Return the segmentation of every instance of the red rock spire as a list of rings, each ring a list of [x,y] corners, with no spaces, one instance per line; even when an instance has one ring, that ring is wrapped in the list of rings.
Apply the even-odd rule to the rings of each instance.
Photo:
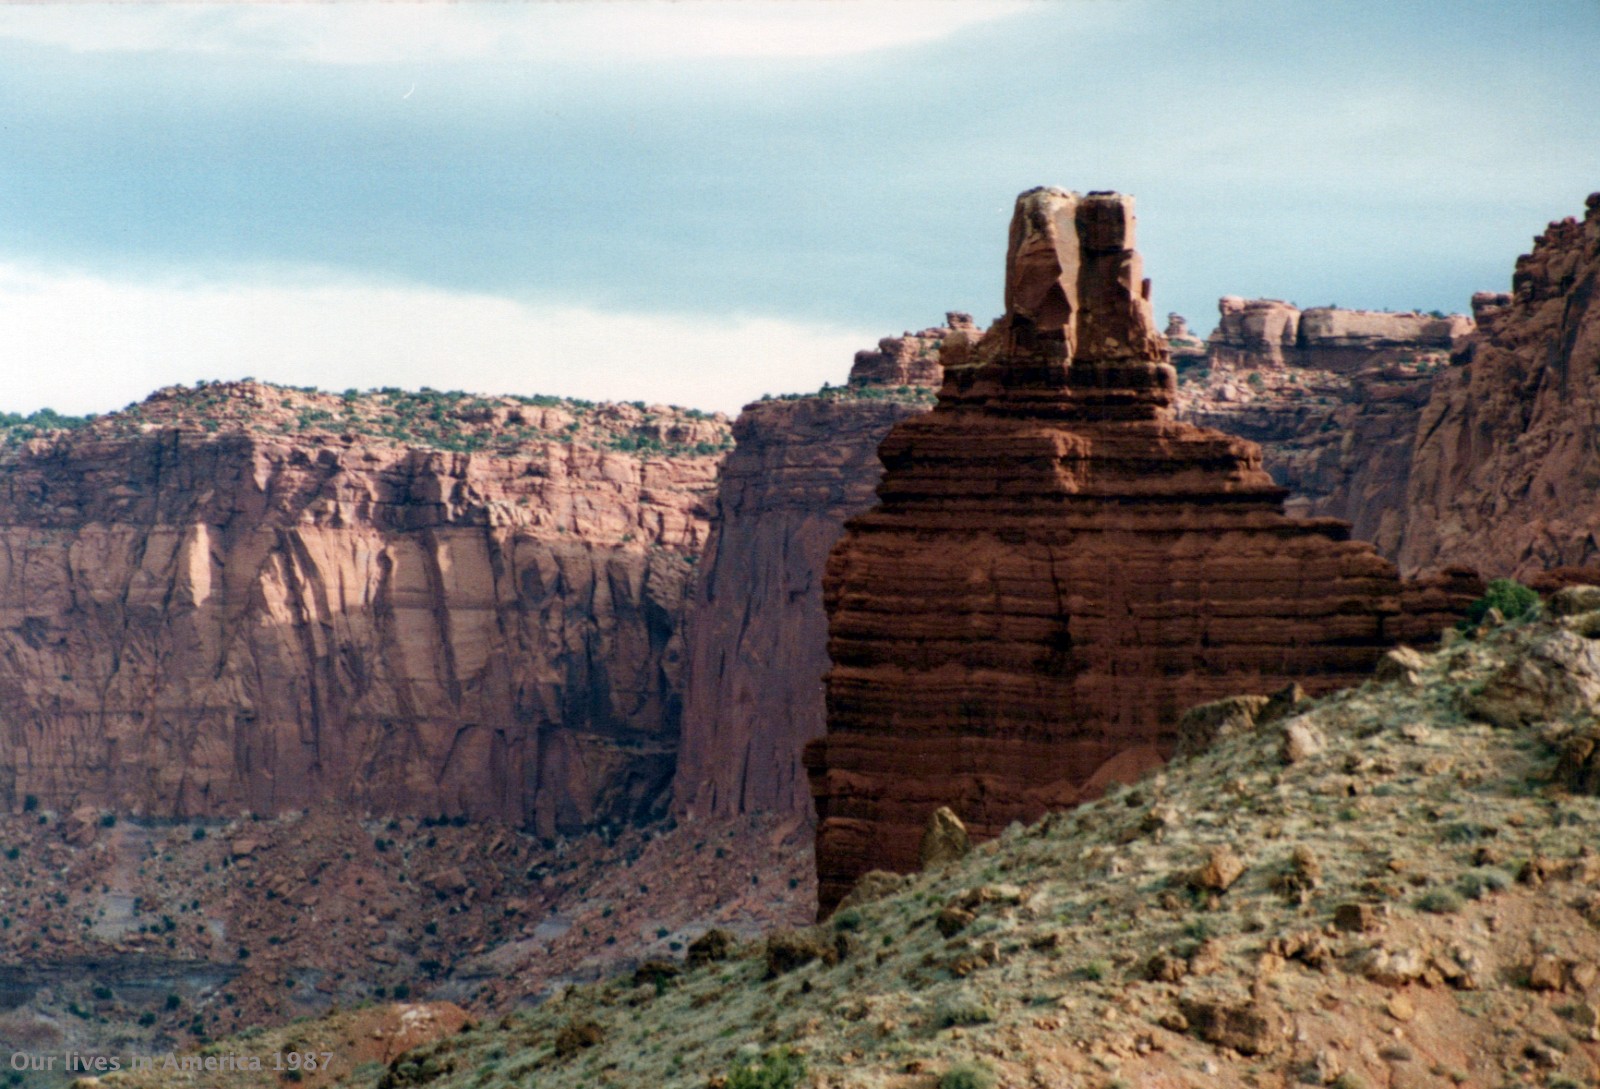
[[[911,869],[927,818],[940,805],[952,806],[978,838],[1083,800],[1162,761],[1185,708],[1230,694],[1272,691],[1293,679],[1315,693],[1358,681],[1396,636],[1401,588],[1394,569],[1334,519],[1289,520],[1254,443],[1173,420],[1174,374],[1154,322],[1135,242],[1132,198],[1036,188],[1018,198],[1006,255],[1006,315],[976,345],[956,336],[947,341],[946,380],[934,412],[896,424],[879,449],[885,468],[878,507],[851,520],[830,558],[824,589],[829,615],[828,733],[805,752],[818,812],[819,894],[824,912],[869,868]]]
[[[1136,217],[1132,197],[1111,193],[1092,193],[1086,197],[1054,188],[1038,188],[1019,195],[1011,224],[1006,265],[1005,314],[975,348],[972,368],[951,367],[945,393],[952,402],[1013,402],[1021,411],[1081,419],[1167,417],[1176,392],[1176,378],[1151,310],[1140,257],[1134,247]]]

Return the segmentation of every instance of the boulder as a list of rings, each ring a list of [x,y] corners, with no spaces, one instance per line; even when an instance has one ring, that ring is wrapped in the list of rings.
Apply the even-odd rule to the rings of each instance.
[[[918,867],[923,870],[937,869],[963,859],[970,851],[970,840],[966,827],[954,811],[947,807],[939,807],[930,817],[918,849]]]
[[[1238,695],[1202,704],[1187,710],[1179,720],[1173,757],[1179,759],[1194,756],[1207,751],[1219,742],[1235,735],[1254,731],[1258,722],[1258,716],[1273,702],[1271,697],[1260,695]]]

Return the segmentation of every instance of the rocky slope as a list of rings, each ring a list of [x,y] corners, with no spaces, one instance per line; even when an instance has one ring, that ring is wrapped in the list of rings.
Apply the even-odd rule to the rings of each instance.
[[[375,1069],[312,1084],[453,1089],[529,1085],[889,1087],[1024,1086],[1580,1086],[1600,1077],[1600,867],[1589,832],[1599,820],[1592,720],[1600,708],[1600,654],[1583,632],[1600,629],[1600,614],[1490,630],[1428,656],[1396,656],[1384,679],[1325,699],[1274,725],[1243,731],[1099,801],[1007,833],[955,861],[912,878],[884,879],[824,925],[730,948],[706,940],[690,964],[664,964],[569,992],[559,1001],[447,1037]],[[224,1051],[278,1050],[288,1033],[223,1044]],[[313,1021],[293,1029],[298,1040],[342,1039]],[[107,1085],[155,1087],[160,1080],[116,1078]],[[260,1078],[220,1081],[231,1088],[273,1084]]]
[[[821,572],[846,519],[870,507],[882,470],[876,449],[893,423],[929,409],[941,372],[937,352],[952,330],[974,331],[966,315],[950,314],[943,326],[881,340],[877,350],[858,352],[847,384],[810,396],[765,400],[747,406],[734,425],[735,446],[722,467],[712,533],[699,567],[685,643],[683,734],[675,788],[675,811],[695,817],[768,812],[812,814],[811,800],[799,754],[804,743],[822,734],[826,720],[821,677],[828,666]]]
[[[86,803],[123,813],[182,818],[290,811],[330,801],[357,811],[495,819],[553,834],[663,811],[678,729],[680,628],[693,557],[705,541],[716,466],[729,439],[727,421],[677,409],[390,390],[340,396],[247,383],[172,389],[76,430],[12,440],[0,457],[0,808],[72,808]]]
[[[818,810],[819,897],[826,912],[868,868],[910,869],[930,812],[948,804],[983,838],[1011,823],[1095,797],[1110,783],[1140,774],[1171,752],[1175,720],[1185,707],[1242,689],[1269,690],[1294,681],[1321,692],[1359,681],[1385,647],[1440,620],[1407,629],[1396,570],[1332,519],[1289,519],[1252,443],[1173,420],[1175,377],[1150,314],[1127,197],[1036,190],[1019,197],[1007,256],[1005,317],[972,348],[970,365],[948,365],[935,411],[897,424],[879,449],[886,468],[878,507],[852,520],[830,559],[825,586],[829,613],[828,733],[805,750]]]
[[[1245,437],[1261,445],[1264,468],[1291,492],[1286,509],[1298,516],[1328,516],[1351,522],[1354,536],[1374,543],[1385,557],[1396,558],[1404,522],[1406,498],[1417,425],[1437,372],[1474,326],[1466,317],[1316,308],[1303,311],[1276,300],[1225,298],[1219,301],[1220,321],[1208,342],[1204,363],[1181,372],[1178,418]]]
[[[812,913],[810,831],[799,818],[710,821],[549,842],[495,822],[367,820],[326,812],[263,820],[154,824],[89,810],[65,815],[36,811],[0,818],[0,1037],[16,1048],[48,1053],[148,1054],[364,1003],[394,999],[449,1001],[478,1014],[505,1009],[653,957],[669,956],[710,925],[745,935],[807,919]]]
[[[1600,557],[1600,439],[1600,194],[1593,194],[1583,221],[1570,218],[1552,224],[1517,261],[1510,294],[1474,297],[1481,332],[1437,382],[1422,419],[1408,493],[1408,516],[1399,560],[1409,568],[1422,569],[1467,562],[1495,575],[1534,573],[1544,567],[1590,564]]]

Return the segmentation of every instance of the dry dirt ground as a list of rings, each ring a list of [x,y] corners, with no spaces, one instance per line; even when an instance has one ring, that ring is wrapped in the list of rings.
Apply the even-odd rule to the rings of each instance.
[[[647,958],[672,956],[708,926],[748,935],[807,920],[814,904],[808,829],[799,820],[696,823],[550,844],[505,827],[316,815],[272,820],[154,826],[100,817],[32,812],[0,819],[0,1040],[8,1054],[133,1057],[201,1046],[215,1039],[393,999],[448,1001],[475,1015],[507,1010],[576,981],[594,980]],[[65,1080],[28,1071],[25,1084],[65,1084]],[[345,1056],[344,1072],[373,1059],[363,1052]],[[0,1086],[15,1071],[0,1066]]]

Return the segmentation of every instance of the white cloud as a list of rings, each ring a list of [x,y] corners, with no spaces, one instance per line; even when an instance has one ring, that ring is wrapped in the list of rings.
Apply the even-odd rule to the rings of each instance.
[[[709,319],[525,304],[501,298],[416,288],[333,283],[304,286],[260,282],[205,286],[119,282],[85,274],[50,272],[0,261],[0,411],[29,411],[46,405],[67,413],[102,412],[123,406],[166,384],[245,377],[332,389],[396,386],[674,403],[732,412],[765,392],[805,391],[844,380],[855,350],[872,345],[883,334],[764,318]]]
[[[364,2],[350,3],[228,4],[98,3],[7,5],[0,36],[92,52],[175,52],[267,55],[332,64],[541,59],[581,60],[593,58],[674,59],[821,57],[870,53],[925,44],[1034,6],[1039,0],[766,0],[756,3],[727,0],[609,0],[605,2],[546,2],[477,4]]]

